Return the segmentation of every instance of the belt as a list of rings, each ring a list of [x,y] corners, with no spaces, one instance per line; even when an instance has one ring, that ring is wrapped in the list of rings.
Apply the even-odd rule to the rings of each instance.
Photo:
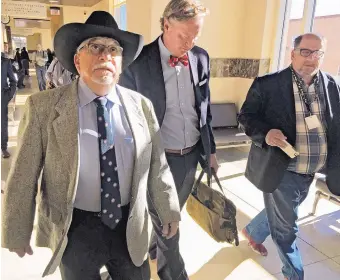
[[[76,213],[84,216],[88,216],[101,217],[102,215],[102,213],[100,212],[95,212],[83,210],[78,208],[74,208],[73,211],[74,214],[76,214]],[[128,216],[129,211],[130,207],[130,204],[128,204],[121,207],[122,214]]]
[[[76,214],[76,213],[84,216],[88,216],[101,217],[101,212],[95,212],[83,210],[78,208],[74,208],[73,211],[74,214]]]
[[[185,155],[191,152],[192,151],[193,151],[196,146],[196,143],[195,145],[190,147],[178,150],[170,149],[165,149],[165,152],[169,154],[184,155]]]

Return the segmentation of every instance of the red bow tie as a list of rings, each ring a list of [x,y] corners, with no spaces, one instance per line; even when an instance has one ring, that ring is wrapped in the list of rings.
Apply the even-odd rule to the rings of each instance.
[[[184,66],[188,66],[189,63],[187,54],[185,54],[185,55],[179,58],[171,55],[169,60],[168,61],[169,65],[172,67],[173,67],[177,66],[180,61]]]

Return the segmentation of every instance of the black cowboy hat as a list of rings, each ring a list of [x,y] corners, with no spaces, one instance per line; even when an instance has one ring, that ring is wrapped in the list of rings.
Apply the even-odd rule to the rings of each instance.
[[[143,46],[143,38],[141,35],[121,30],[113,17],[110,13],[103,11],[94,11],[89,17],[85,23],[70,23],[63,26],[56,33],[54,40],[54,49],[57,57],[61,64],[68,70],[73,73],[78,73],[74,64],[74,56],[80,44],[87,39],[94,37],[106,37],[111,38],[119,42],[123,50],[122,58],[123,57],[122,65],[123,69],[133,62],[137,57],[141,51]]]

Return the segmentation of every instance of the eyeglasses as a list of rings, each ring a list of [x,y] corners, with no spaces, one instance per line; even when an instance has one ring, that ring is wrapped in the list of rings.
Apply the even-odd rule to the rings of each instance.
[[[316,50],[313,51],[313,50],[302,48],[297,48],[294,50],[298,50],[301,56],[305,57],[309,57],[311,55],[317,58],[320,58],[324,56],[324,51]]]
[[[94,43],[88,43],[79,49],[79,52],[82,48],[87,47],[88,51],[93,55],[99,55],[103,53],[107,50],[108,52],[112,57],[121,56],[123,51],[123,48],[119,46],[113,45],[107,46],[102,44]]]

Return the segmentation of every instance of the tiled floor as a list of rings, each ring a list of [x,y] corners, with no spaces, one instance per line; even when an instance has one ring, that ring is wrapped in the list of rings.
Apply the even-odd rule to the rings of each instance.
[[[281,264],[275,247],[270,237],[265,243],[269,251],[269,256],[265,258],[257,255],[249,249],[245,240],[241,237],[239,247],[234,247],[228,244],[221,244],[214,242],[204,231],[203,232],[184,210],[181,225],[181,234],[180,247],[191,280],[249,280],[283,279],[281,272]],[[305,217],[311,209],[315,190],[312,186],[309,196],[300,209],[300,221],[299,246],[302,254],[307,280],[340,280],[340,207],[325,200],[320,200],[316,217]],[[242,176],[246,164],[247,152],[233,148],[229,150],[218,151],[219,159],[222,165],[219,174],[228,197],[235,203],[238,208],[237,222],[240,230],[264,207],[261,193]],[[1,279],[8,280],[26,280],[39,279],[43,269],[52,254],[46,249],[34,248],[34,255],[21,259],[4,249],[1,250]],[[16,121],[10,124],[10,151],[15,150],[18,119],[22,112],[22,107],[27,96],[32,93],[36,87],[35,77],[32,77],[32,88],[18,92],[17,100]],[[11,160],[1,160],[2,186],[4,186]],[[45,278],[48,280],[61,280],[58,271],[53,275]],[[157,280],[155,265],[151,263],[152,273],[152,279]]]

